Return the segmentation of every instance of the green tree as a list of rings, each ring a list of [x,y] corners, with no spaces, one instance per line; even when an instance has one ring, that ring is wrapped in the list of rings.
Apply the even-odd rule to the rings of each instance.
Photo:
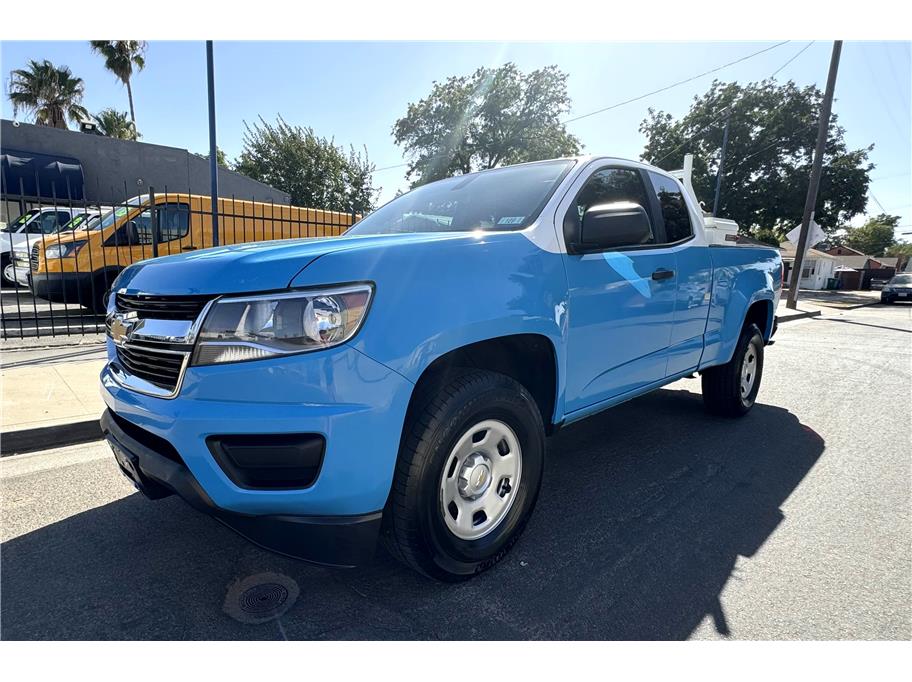
[[[137,140],[140,136],[136,130],[134,125],[127,112],[120,112],[112,108],[107,108],[97,113],[93,116],[100,132],[109,137],[125,140]]]
[[[744,233],[751,234],[762,226],[782,235],[801,221],[808,186],[822,94],[815,86],[799,87],[790,81],[784,84],[767,80],[745,85],[715,81],[703,96],[695,98],[688,113],[678,120],[667,113],[650,109],[639,130],[648,137],[642,159],[666,169],[680,168],[684,153],[694,153],[693,185],[698,196],[709,208],[713,198],[726,113],[730,111],[730,130],[725,162],[719,215],[736,220]],[[867,189],[870,181],[868,155],[873,146],[851,150],[846,145],[843,128],[834,113],[831,117],[823,162],[823,172],[814,218],[829,235],[865,209]]]
[[[75,77],[67,66],[56,67],[48,60],[41,61],[29,60],[27,68],[12,70],[9,88],[9,98],[12,104],[14,113],[24,110],[33,115],[35,124],[67,129],[67,119],[76,122],[90,118],[87,110],[81,104],[84,92],[84,83],[82,79]]]
[[[235,171],[288,192],[294,205],[340,211],[354,210],[363,213],[373,208],[373,199],[377,191],[372,185],[373,164],[368,161],[366,149],[362,155],[352,148],[347,152],[332,140],[317,136],[311,128],[290,125],[280,115],[275,123],[268,123],[260,116],[259,123],[245,124],[244,146],[235,166]]]
[[[895,229],[899,225],[900,216],[880,214],[866,221],[862,226],[855,228],[847,228],[843,241],[846,245],[867,255],[876,256],[885,255],[885,251],[896,244]]]
[[[221,148],[217,147],[216,154],[217,165],[226,169],[233,170],[232,166],[225,153]],[[205,153],[196,153],[196,155],[204,159],[209,160],[209,152]]]
[[[145,63],[145,53],[147,45],[145,41],[125,40],[113,41],[93,40],[89,43],[93,51],[105,58],[105,67],[110,71],[126,86],[129,101],[130,117],[135,129],[136,122],[131,81],[135,67],[137,71],[143,70]]]
[[[903,270],[906,264],[912,257],[912,243],[908,242],[897,242],[886,249],[885,256],[894,257],[898,257],[897,268],[898,272]]]
[[[569,109],[571,101],[567,93],[567,76],[553,65],[524,74],[511,62],[495,69],[481,67],[469,76],[454,76],[441,83],[435,81],[430,94],[418,102],[408,104],[406,115],[395,122],[392,132],[395,142],[403,148],[410,161],[406,177],[413,178],[413,186],[451,176],[503,165],[578,154],[581,148],[580,141],[566,130],[560,119]]]

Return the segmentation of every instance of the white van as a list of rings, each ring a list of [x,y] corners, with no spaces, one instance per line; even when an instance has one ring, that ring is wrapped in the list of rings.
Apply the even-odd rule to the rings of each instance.
[[[0,271],[4,284],[14,283],[17,278],[13,277],[12,259],[14,250],[20,247],[29,250],[33,244],[41,241],[45,236],[55,234],[64,230],[82,229],[87,219],[109,209],[106,207],[94,208],[42,207],[28,210],[0,230]]]

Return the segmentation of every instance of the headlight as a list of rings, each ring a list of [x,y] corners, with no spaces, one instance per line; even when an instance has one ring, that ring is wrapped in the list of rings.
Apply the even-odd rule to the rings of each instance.
[[[886,285],[882,287],[882,292],[890,293],[893,289],[891,286],[887,285]]]
[[[74,241],[61,244],[53,245],[49,247],[45,250],[45,259],[50,260],[74,256],[86,243],[86,241]]]
[[[266,358],[327,348],[343,343],[354,336],[363,322],[372,294],[372,285],[358,284],[316,290],[238,298],[221,298],[213,305],[202,324],[193,361],[194,365],[206,365]]]

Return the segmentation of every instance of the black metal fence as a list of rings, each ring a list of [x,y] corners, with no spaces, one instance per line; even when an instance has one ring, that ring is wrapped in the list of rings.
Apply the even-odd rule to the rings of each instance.
[[[0,237],[2,250],[0,305],[0,335],[5,339],[95,334],[104,332],[104,301],[112,283],[122,269],[139,260],[182,253],[212,246],[215,241],[210,198],[164,187],[159,190],[150,187],[144,193],[130,192],[125,181],[121,201],[112,205],[73,200],[65,186],[59,195],[53,186],[51,198],[25,195],[23,187],[9,188],[3,179],[0,196],[6,223]],[[217,199],[219,245],[293,238],[334,236],[342,233],[360,217],[353,213],[266,203],[230,196]]]

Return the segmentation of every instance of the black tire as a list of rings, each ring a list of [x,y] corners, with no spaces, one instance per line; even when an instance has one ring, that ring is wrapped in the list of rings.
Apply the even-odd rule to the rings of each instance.
[[[739,417],[745,415],[754,405],[761,381],[763,368],[764,340],[761,332],[755,324],[748,324],[743,328],[732,358],[728,363],[705,370],[702,375],[702,391],[705,408],[711,413],[728,417]],[[749,391],[742,394],[742,366],[748,353],[753,353],[756,360],[756,371],[752,373],[753,381]]]
[[[503,558],[521,534],[537,500],[544,463],[545,439],[541,415],[533,398],[523,386],[509,377],[494,372],[468,369],[460,370],[426,388],[415,401],[406,422],[385,518],[384,540],[393,555],[412,568],[434,579],[451,582],[464,580],[493,566]],[[456,443],[478,423],[489,419],[498,420],[512,428],[521,449],[520,485],[511,489],[516,496],[503,517],[486,536],[471,540],[461,539],[447,527],[440,493],[444,472]]]
[[[11,253],[2,253],[0,256],[0,284],[3,288],[18,287],[18,284],[9,280],[5,275],[6,268],[11,262]]]

